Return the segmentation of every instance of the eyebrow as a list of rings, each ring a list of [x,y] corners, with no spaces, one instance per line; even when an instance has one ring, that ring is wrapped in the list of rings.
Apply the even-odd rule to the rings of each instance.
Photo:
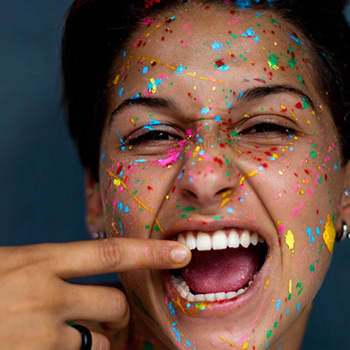
[[[307,101],[310,106],[315,110],[315,105],[311,98],[302,91],[290,85],[283,84],[281,85],[271,85],[260,87],[253,87],[241,92],[238,97],[236,103],[245,103],[262,99],[268,96],[284,93],[287,93],[296,95]],[[109,122],[109,126],[111,126],[116,116],[120,114],[124,110],[138,106],[146,107],[160,110],[164,110],[166,109],[176,111],[180,110],[176,103],[172,100],[168,98],[152,97],[136,97],[123,100],[111,114]]]
[[[307,101],[310,106],[315,110],[315,105],[311,98],[307,95],[301,90],[292,86],[285,84],[279,85],[271,85],[260,87],[254,87],[241,92],[238,98],[238,102],[248,102],[261,99],[271,95],[285,93],[293,94],[298,96],[302,98],[303,100]]]
[[[141,106],[161,110],[168,109],[178,111],[179,109],[175,102],[169,98],[151,97],[140,97],[136,98],[131,98],[123,100],[119,106],[111,113],[111,117],[109,122],[110,126],[113,122],[115,117],[123,111],[127,109],[132,108],[136,106]]]

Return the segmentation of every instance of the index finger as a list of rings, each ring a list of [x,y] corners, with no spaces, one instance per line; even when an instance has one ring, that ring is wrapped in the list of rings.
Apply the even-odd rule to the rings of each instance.
[[[57,268],[56,273],[60,278],[67,279],[107,273],[120,272],[137,269],[175,269],[180,268],[188,264],[191,258],[191,251],[184,245],[175,241],[122,238],[110,238],[105,240],[81,242],[75,242],[62,245],[59,245],[56,252],[57,256]]]

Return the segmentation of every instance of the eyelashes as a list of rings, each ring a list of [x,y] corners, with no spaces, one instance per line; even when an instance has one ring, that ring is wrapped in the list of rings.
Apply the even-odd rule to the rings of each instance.
[[[123,144],[123,146],[130,146],[134,147],[143,146],[147,147],[171,144],[179,142],[189,138],[185,134],[181,135],[179,131],[174,132],[163,130],[158,130],[153,128],[142,128],[142,135],[135,131],[136,136],[130,135]],[[295,129],[279,124],[267,122],[262,122],[253,125],[236,133],[238,137],[243,138],[246,136],[251,138],[254,137],[260,138],[262,137],[267,138],[282,137],[294,135],[298,132]]]
[[[239,133],[239,135],[248,135],[261,134],[266,136],[268,135],[272,136],[276,134],[282,134],[287,135],[287,136],[296,134],[296,130],[292,128],[273,123],[263,122],[254,125],[246,129]]]
[[[135,146],[145,144],[155,144],[164,142],[168,142],[180,141],[184,139],[180,136],[163,130],[151,130],[153,131],[146,132],[138,136],[132,137],[127,140],[125,144],[127,146]]]

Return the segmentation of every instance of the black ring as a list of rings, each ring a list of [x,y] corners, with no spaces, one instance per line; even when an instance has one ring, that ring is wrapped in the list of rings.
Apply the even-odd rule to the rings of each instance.
[[[72,325],[72,327],[76,329],[80,332],[82,340],[81,350],[91,350],[92,344],[92,337],[91,333],[89,329],[81,325]]]

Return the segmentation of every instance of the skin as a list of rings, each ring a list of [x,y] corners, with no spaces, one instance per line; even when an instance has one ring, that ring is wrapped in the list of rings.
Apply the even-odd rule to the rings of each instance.
[[[225,10],[188,7],[188,11],[178,10],[162,14],[148,27],[143,27],[132,37],[128,55],[151,56],[174,67],[181,63],[189,69],[178,75],[170,68],[160,64],[151,66],[147,60],[130,59],[111,92],[109,116],[127,98],[135,96],[139,92],[146,96],[150,79],[162,77],[163,81],[151,97],[174,99],[179,110],[157,109],[134,104],[134,109],[126,108],[104,129],[99,184],[87,172],[87,224],[92,232],[107,231],[109,239],[98,241],[11,247],[0,247],[0,281],[0,341],[2,349],[77,350],[81,345],[81,335],[66,322],[74,320],[92,329],[92,350],[111,349],[239,348],[244,349],[264,348],[269,341],[270,348],[297,349],[301,341],[311,303],[324,278],[331,258],[332,238],[332,215],[338,231],[342,221],[350,222],[350,201],[342,193],[350,184],[350,166],[341,166],[339,146],[330,112],[322,98],[323,92],[315,89],[319,85],[312,73],[312,56],[306,47],[300,46],[285,33],[298,32],[276,16],[267,12],[258,20],[254,12],[238,10],[234,16]],[[182,312],[180,306],[173,304],[173,310],[165,300],[164,270],[181,268],[190,262],[191,254],[187,248],[171,239],[177,232],[186,230],[194,223],[209,227],[216,216],[221,218],[215,224],[246,225],[264,235],[269,247],[266,273],[262,273],[256,292],[250,303],[225,313],[210,313],[210,306],[189,315]],[[289,93],[268,95],[263,99],[235,100],[242,90],[256,86],[286,83],[294,87],[301,87],[297,74],[304,78],[305,86],[302,90],[315,102],[316,110],[296,108],[299,102],[305,103],[299,95]],[[120,272],[127,296],[115,287],[75,285],[66,281],[72,278],[114,272]],[[160,128],[171,134],[157,142],[146,142],[123,149],[118,134],[127,140],[150,130],[141,128],[149,125],[151,119],[161,121],[169,126],[151,125],[156,131]],[[296,61],[294,69],[282,70],[282,66],[288,67],[288,59],[281,56],[278,70],[270,69],[267,60],[273,54],[286,53],[290,46],[295,53]],[[280,129],[261,133],[261,128],[252,128],[266,118],[269,122],[282,123],[283,129],[293,121],[297,134],[290,136]],[[156,24],[175,14],[176,20],[155,31]],[[253,28],[261,41],[241,36],[249,28]],[[219,57],[230,69],[222,72],[213,64]],[[134,43],[151,31],[146,45],[135,48]],[[220,84],[190,76],[186,71],[202,77],[225,81]],[[224,44],[220,52],[214,52],[210,46],[216,41]],[[116,63],[114,77],[121,72],[123,63],[120,58]],[[230,191],[231,199],[222,205],[224,191]],[[233,62],[228,50],[236,54],[237,62]],[[295,242],[291,250],[291,238],[289,231],[293,233]],[[253,78],[265,76],[266,84]],[[149,66],[148,74],[142,75],[144,66]],[[237,35],[236,39],[228,35],[228,30]],[[271,22],[270,14],[277,21],[276,26]],[[248,61],[238,57],[241,51]],[[228,110],[226,103],[232,102],[232,109]],[[208,108],[209,113],[201,114],[203,108]],[[309,226],[312,237],[306,234]],[[118,169],[123,164],[123,175]]]
[[[95,193],[88,202],[88,209],[96,222],[103,217],[108,235],[157,240],[170,239],[179,232],[191,230],[193,223],[201,223],[204,229],[215,222],[218,228],[239,225],[248,227],[264,236],[269,247],[267,262],[268,267],[260,277],[260,290],[249,304],[228,313],[213,313],[206,318],[199,310],[189,315],[181,310],[187,303],[183,301],[171,312],[166,294],[164,276],[161,271],[145,270],[122,273],[121,278],[130,300],[135,336],[129,346],[134,349],[143,348],[144,342],[135,339],[157,339],[156,344],[163,344],[168,348],[182,348],[188,340],[193,348],[199,349],[239,347],[253,349],[268,346],[272,349],[296,349],[300,345],[312,301],[321,285],[329,266],[335,235],[333,220],[341,221],[341,195],[348,180],[342,167],[339,143],[333,120],[312,70],[314,60],[302,36],[297,29],[267,10],[257,18],[257,12],[237,10],[234,15],[226,9],[188,5],[187,10],[181,9],[162,14],[149,26],[140,28],[133,36],[126,50],[126,59],[119,61],[115,70],[115,85],[111,93],[109,116],[103,135],[100,169],[101,195]],[[311,98],[308,102],[297,93],[281,91],[261,98],[238,99],[243,90],[282,84],[297,89]],[[117,106],[139,93],[142,97],[161,98],[172,102],[171,106],[157,107],[130,101],[115,113]],[[154,141],[146,134],[155,130],[161,132],[160,140]],[[261,123],[278,124],[277,128],[261,129]],[[228,190],[232,199],[222,204]],[[169,23],[164,20],[173,16],[177,18]],[[89,187],[94,186],[93,180],[88,176]],[[221,43],[223,47],[218,48],[214,43]]]

